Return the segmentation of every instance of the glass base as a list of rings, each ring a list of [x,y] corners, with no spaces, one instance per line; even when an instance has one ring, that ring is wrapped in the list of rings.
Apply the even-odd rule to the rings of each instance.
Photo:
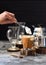
[[[20,51],[20,49],[16,47],[15,48],[11,47],[7,49],[9,51],[14,52],[17,51],[15,52]]]

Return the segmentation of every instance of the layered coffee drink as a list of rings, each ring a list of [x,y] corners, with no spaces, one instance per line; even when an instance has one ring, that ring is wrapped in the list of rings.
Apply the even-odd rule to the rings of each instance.
[[[31,35],[24,35],[23,34],[22,39],[23,48],[27,49],[28,48],[32,48],[34,44],[34,36],[33,35],[29,36]]]

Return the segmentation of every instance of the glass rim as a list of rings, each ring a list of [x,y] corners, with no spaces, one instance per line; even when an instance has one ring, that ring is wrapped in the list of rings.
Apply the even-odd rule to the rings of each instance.
[[[19,28],[19,26],[8,26],[8,28]]]
[[[20,24],[26,24],[26,22],[17,22]]]

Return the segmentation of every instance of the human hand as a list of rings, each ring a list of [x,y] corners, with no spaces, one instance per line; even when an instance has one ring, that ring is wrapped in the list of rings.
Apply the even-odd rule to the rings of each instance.
[[[17,19],[16,19],[14,14],[10,12],[4,11],[4,12],[0,14],[0,24],[7,24],[16,23],[17,21]]]

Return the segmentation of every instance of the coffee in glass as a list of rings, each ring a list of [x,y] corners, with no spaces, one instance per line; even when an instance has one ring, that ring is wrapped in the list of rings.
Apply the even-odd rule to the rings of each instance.
[[[31,36],[27,35],[23,35],[22,38],[23,49],[29,49],[27,48],[31,49],[33,47],[34,43],[34,36],[32,34]]]

